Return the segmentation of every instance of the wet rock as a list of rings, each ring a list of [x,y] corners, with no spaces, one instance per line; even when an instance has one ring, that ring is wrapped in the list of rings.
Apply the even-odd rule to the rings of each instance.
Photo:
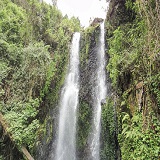
[[[96,26],[98,24],[102,23],[104,20],[105,19],[99,18],[95,18],[91,24],[91,26]]]
[[[101,106],[105,105],[106,103],[106,99],[102,99],[101,102]]]

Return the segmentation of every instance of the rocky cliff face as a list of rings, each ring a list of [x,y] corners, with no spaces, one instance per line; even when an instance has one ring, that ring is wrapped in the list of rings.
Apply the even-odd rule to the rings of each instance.
[[[127,23],[128,22],[132,22],[135,18],[135,14],[131,9],[127,9],[126,4],[125,6],[126,0],[111,0],[109,4],[109,9],[106,16],[106,36],[107,38],[113,35],[113,31],[119,27],[119,26]],[[134,2],[136,0],[130,0]]]
[[[85,59],[81,59],[80,72],[80,77],[81,81],[80,86],[81,84],[80,91],[80,100],[83,99],[83,100],[88,102],[91,106],[92,102],[91,97],[91,89],[93,86],[95,82],[94,70],[95,71],[97,67],[96,61],[97,63],[96,50],[97,52],[97,47],[99,32],[99,26],[96,26],[91,33],[85,33],[87,34],[85,38],[83,34],[83,36],[81,40],[81,47],[80,56],[83,56],[84,53],[86,55]],[[88,39],[84,39],[87,38],[88,36]]]
[[[95,71],[97,67],[96,58],[96,53],[98,41],[99,34],[100,32],[100,28],[98,23],[97,23],[92,26],[86,29],[83,33],[81,37],[81,41],[80,46],[81,44],[80,51],[81,62],[80,65],[80,85],[79,100],[79,104],[78,123],[77,140],[77,144],[78,148],[77,151],[79,159],[82,160],[86,160],[89,155],[88,137],[91,130],[92,110],[92,102],[93,102],[91,92],[93,85],[94,87],[95,80],[94,71]]]
[[[159,105],[159,82],[158,82],[160,75],[158,72],[159,64],[157,66],[158,58],[149,58],[153,56],[158,57],[157,42],[159,43],[159,29],[155,27],[154,31],[151,29],[153,24],[158,26],[159,22],[157,20],[159,16],[159,9],[156,8],[160,5],[158,1],[147,1],[121,0],[111,0],[106,22],[106,40],[109,44],[109,51],[110,59],[108,68],[112,79],[113,93],[113,98],[116,108],[116,112],[118,116],[118,123],[117,130],[121,152],[122,159],[141,159],[158,159],[159,157],[158,153],[160,149],[158,143],[158,139],[157,139],[159,132],[158,126],[160,118]],[[147,141],[142,141],[148,137],[151,138]],[[153,148],[158,148],[156,153]],[[138,148],[139,145],[145,148]],[[158,40],[154,40],[156,36]],[[143,157],[140,153],[143,153]]]
[[[98,67],[97,60],[98,42],[100,32],[100,28],[99,24],[104,20],[96,18],[93,22],[90,27],[85,30],[82,36],[81,41],[81,47],[80,54],[81,58],[80,73],[81,84],[80,89],[80,94],[79,99],[80,97],[79,112],[78,123],[77,140],[77,144],[78,148],[77,150],[79,159],[84,160],[89,159],[89,141],[89,137],[91,130],[91,124],[93,113],[93,102],[92,89],[95,85],[95,74],[94,76],[95,71]],[[118,159],[120,158],[118,141],[117,138],[116,123],[117,125],[116,113],[114,110],[114,105],[110,104],[111,94],[111,90],[110,81],[108,73],[106,74],[106,78],[108,85],[108,92],[107,103],[106,100],[102,101],[102,116],[101,139],[101,149],[100,154],[101,160],[112,159]],[[106,61],[108,61],[107,47],[107,43],[106,46]]]

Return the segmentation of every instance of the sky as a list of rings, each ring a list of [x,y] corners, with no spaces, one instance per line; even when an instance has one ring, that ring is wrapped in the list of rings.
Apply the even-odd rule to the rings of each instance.
[[[84,25],[85,27],[89,26],[89,23],[90,19],[99,18],[105,18],[107,9],[108,3],[106,3],[106,0],[57,0],[57,5],[59,10],[60,9],[63,15],[68,15],[68,17],[70,17],[74,16],[79,18],[83,27]],[[52,0],[43,0],[46,1],[48,3],[52,4]]]

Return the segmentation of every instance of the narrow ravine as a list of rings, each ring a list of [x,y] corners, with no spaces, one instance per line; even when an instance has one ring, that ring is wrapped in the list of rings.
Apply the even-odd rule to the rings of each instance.
[[[77,112],[78,104],[79,84],[79,49],[80,33],[74,33],[73,38],[71,46],[70,60],[69,69],[65,80],[64,87],[62,88],[60,100],[60,106],[58,128],[58,133],[56,141],[56,147],[54,155],[51,159],[58,160],[76,160],[76,145],[75,147],[76,141],[76,130]]]
[[[106,97],[107,91],[106,81],[105,66],[106,66],[105,59],[105,48],[104,33],[105,35],[104,28],[104,21],[100,26],[100,31],[99,42],[97,52],[97,67],[99,67],[95,70],[95,74],[96,84],[92,89],[93,93],[92,94],[94,102],[93,101],[93,106],[94,110],[93,113],[92,132],[90,138],[90,154],[91,160],[99,160],[100,158],[100,141],[101,123],[101,107],[102,101],[104,101]]]

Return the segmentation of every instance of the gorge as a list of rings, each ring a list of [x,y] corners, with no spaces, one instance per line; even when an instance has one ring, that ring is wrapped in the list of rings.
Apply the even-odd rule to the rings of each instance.
[[[159,48],[160,42],[160,6],[160,2],[157,0],[148,1],[136,0],[112,0],[108,1],[109,7],[104,19],[95,17],[88,27],[82,27],[78,18],[65,16],[57,9],[56,2],[52,5],[47,4],[43,1],[35,0],[0,0],[0,160],[21,160],[25,159],[46,160],[125,160],[133,159],[137,160],[158,160],[160,156],[160,72],[159,74],[160,60]]]

